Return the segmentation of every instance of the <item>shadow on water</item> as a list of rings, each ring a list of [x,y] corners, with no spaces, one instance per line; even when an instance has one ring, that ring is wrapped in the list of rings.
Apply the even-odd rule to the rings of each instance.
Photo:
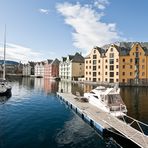
[[[12,94],[13,93],[10,93],[7,95],[0,96],[0,104],[4,104],[5,103],[11,98]]]

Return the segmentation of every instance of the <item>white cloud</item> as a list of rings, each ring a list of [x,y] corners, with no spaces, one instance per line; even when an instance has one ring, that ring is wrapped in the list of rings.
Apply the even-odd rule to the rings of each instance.
[[[41,53],[33,51],[32,49],[18,45],[10,43],[7,43],[6,50],[6,60],[12,60],[20,62],[18,61],[20,61],[24,63],[27,63],[29,61],[37,61],[41,60],[41,58],[43,55]],[[3,59],[3,49],[4,51],[2,44],[0,44],[0,59]]]
[[[45,14],[49,14],[49,10],[47,9],[41,9],[43,8],[39,9],[39,12]]]
[[[98,8],[99,9],[104,10],[109,3],[109,1],[107,0],[95,0],[94,2],[94,6]]]
[[[108,23],[102,22],[101,18],[102,18],[104,14],[102,12],[98,12],[94,9],[92,5],[81,5],[80,3],[74,4],[68,3],[65,3],[61,4],[57,4],[56,8],[59,13],[64,16],[65,23],[71,26],[74,30],[74,31],[72,34],[73,38],[73,42],[74,46],[78,48],[83,49],[86,51],[94,46],[101,46],[118,40],[121,39],[121,38],[118,33],[116,28],[116,24],[114,23]],[[103,0],[102,1],[102,3],[106,3],[109,1]],[[95,2],[101,2],[101,0],[97,1]]]

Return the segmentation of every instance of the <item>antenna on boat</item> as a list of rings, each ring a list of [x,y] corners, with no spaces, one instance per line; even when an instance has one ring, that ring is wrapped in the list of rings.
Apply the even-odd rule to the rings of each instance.
[[[3,78],[5,81],[5,61],[6,55],[5,57],[6,53],[6,24],[5,24],[4,37],[4,55],[3,68]]]

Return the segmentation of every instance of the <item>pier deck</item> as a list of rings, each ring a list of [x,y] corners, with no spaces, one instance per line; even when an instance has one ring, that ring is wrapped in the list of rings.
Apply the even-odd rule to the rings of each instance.
[[[87,102],[81,102],[74,99],[76,96],[70,93],[57,93],[57,95],[63,98],[69,104],[80,110],[83,115],[85,115],[85,117],[89,117],[95,124],[99,124],[103,130],[104,129],[112,128],[114,129],[139,146],[143,148],[148,148],[148,136],[140,132],[129,125],[115,117],[108,113],[94,106]]]

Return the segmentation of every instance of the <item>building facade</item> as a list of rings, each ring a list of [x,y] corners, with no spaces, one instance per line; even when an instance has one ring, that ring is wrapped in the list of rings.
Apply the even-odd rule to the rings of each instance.
[[[28,62],[27,64],[23,64],[23,76],[29,76],[34,75],[35,67],[35,63],[33,62]]]
[[[114,83],[119,82],[119,53],[118,49],[116,45],[112,44],[106,50],[102,48],[96,47],[94,47],[91,51],[91,52],[85,59],[85,79],[86,81],[99,82],[104,83],[102,82]]]
[[[37,62],[35,65],[35,74],[34,72],[35,77],[44,77],[44,68],[45,62],[43,61],[41,62]]]
[[[44,69],[44,77],[47,78],[55,78],[59,77],[59,65],[60,61],[57,59],[53,60],[47,60],[47,62],[45,62]]]
[[[141,43],[131,42],[121,42],[113,44],[107,45],[101,48],[97,47],[94,47],[91,51],[89,55],[85,58],[85,81],[89,81],[101,83],[106,83],[104,82],[111,83],[117,83],[129,85],[139,84],[143,85],[148,84],[148,42]]]
[[[59,75],[61,79],[68,80],[78,80],[79,77],[84,77],[84,58],[81,54],[77,53],[74,55],[69,55],[66,57],[62,57],[62,61],[60,62],[59,69]]]
[[[123,43],[126,44],[126,49],[124,44],[120,45],[120,63],[119,61],[120,69],[119,67],[120,71],[120,78],[119,82],[122,84],[127,84],[131,85],[136,84],[148,84],[148,43]]]

